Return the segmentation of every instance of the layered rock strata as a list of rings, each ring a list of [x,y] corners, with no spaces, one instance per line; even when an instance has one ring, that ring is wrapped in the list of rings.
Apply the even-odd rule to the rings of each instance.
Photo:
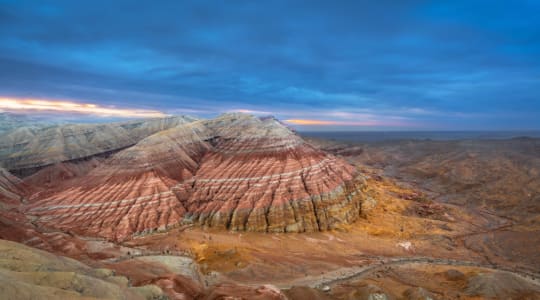
[[[100,154],[105,154],[134,145],[142,139],[157,132],[194,121],[192,117],[167,117],[152,119],[103,124],[81,124],[59,125],[44,127],[20,127],[5,134],[0,137],[0,161],[3,167],[20,176],[26,176],[34,173],[43,167],[61,162],[71,161]]]
[[[355,220],[359,214],[361,206],[361,195],[358,195],[359,181],[355,181],[356,173],[353,167],[342,160],[314,148],[273,118],[263,120],[243,115],[231,115],[220,119],[208,122],[207,126],[215,132],[215,139],[200,165],[195,177],[178,185],[173,189],[188,213],[183,217],[188,221],[203,225],[238,230],[280,232],[299,232],[331,229],[335,225]]]
[[[14,176],[6,170],[0,167],[0,202],[4,205],[8,204],[15,205],[20,204],[22,197],[30,192],[31,188],[23,183],[20,179]]]
[[[19,208],[25,196],[34,190],[25,184],[18,178],[9,173],[6,169],[0,168],[0,236],[2,236],[1,231],[6,228],[12,225],[18,226],[25,222],[26,218],[23,214],[19,212]]]
[[[7,170],[0,168],[0,239],[7,239],[21,242],[26,241],[31,241],[31,244],[38,242],[46,248],[50,249],[49,243],[45,241],[47,238],[37,231],[29,219],[20,211],[20,207],[28,195],[35,191],[32,187],[27,185],[23,181],[9,173]]]
[[[43,191],[32,196],[31,203],[25,207],[26,212],[37,217],[37,223],[91,236],[101,236],[109,239],[122,240],[133,235],[166,228],[181,223],[191,223],[224,229],[272,232],[297,232],[326,230],[343,223],[352,222],[360,215],[362,196],[362,183],[353,167],[341,159],[314,148],[273,118],[262,119],[242,114],[228,114],[212,120],[201,120],[159,132],[142,140],[135,145],[113,155],[85,176],[68,181],[62,188]]]

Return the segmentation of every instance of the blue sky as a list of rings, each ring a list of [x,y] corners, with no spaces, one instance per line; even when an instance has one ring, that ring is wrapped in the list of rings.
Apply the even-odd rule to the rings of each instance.
[[[302,130],[419,130],[540,129],[540,1],[219,1],[214,2],[198,1],[49,1],[0,0],[0,99],[35,99],[89,103],[105,107],[137,109],[208,117],[230,111],[248,111],[260,115],[272,114]]]

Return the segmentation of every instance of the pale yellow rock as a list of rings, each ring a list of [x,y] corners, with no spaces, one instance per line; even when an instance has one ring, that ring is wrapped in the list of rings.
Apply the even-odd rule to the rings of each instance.
[[[0,299],[12,299],[16,300],[35,299],[165,299],[163,293],[160,288],[155,286],[128,288],[128,279],[120,276],[113,276],[112,270],[102,269],[95,269],[69,258],[59,256],[40,250],[28,247],[18,243],[0,240]]]

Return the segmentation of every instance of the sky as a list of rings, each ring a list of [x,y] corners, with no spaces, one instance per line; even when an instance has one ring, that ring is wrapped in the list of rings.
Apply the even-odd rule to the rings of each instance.
[[[0,0],[0,110],[11,112],[80,114],[90,118],[115,117],[150,117],[171,114],[185,114],[207,118],[233,111],[247,112],[257,115],[273,115],[299,130],[519,130],[540,129],[540,1],[360,1],[60,1]]]

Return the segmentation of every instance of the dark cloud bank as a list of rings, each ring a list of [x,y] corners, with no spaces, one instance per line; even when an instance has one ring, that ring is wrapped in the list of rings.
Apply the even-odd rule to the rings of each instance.
[[[357,128],[353,122],[372,124],[367,129],[540,129],[540,5],[534,1],[448,1],[444,4],[431,1],[227,1],[213,2],[159,1],[0,1],[0,96],[63,99],[100,104],[152,109],[173,113],[185,112],[196,115],[207,116],[231,110],[252,110],[261,114],[272,113],[281,118],[342,121],[346,129]]]

